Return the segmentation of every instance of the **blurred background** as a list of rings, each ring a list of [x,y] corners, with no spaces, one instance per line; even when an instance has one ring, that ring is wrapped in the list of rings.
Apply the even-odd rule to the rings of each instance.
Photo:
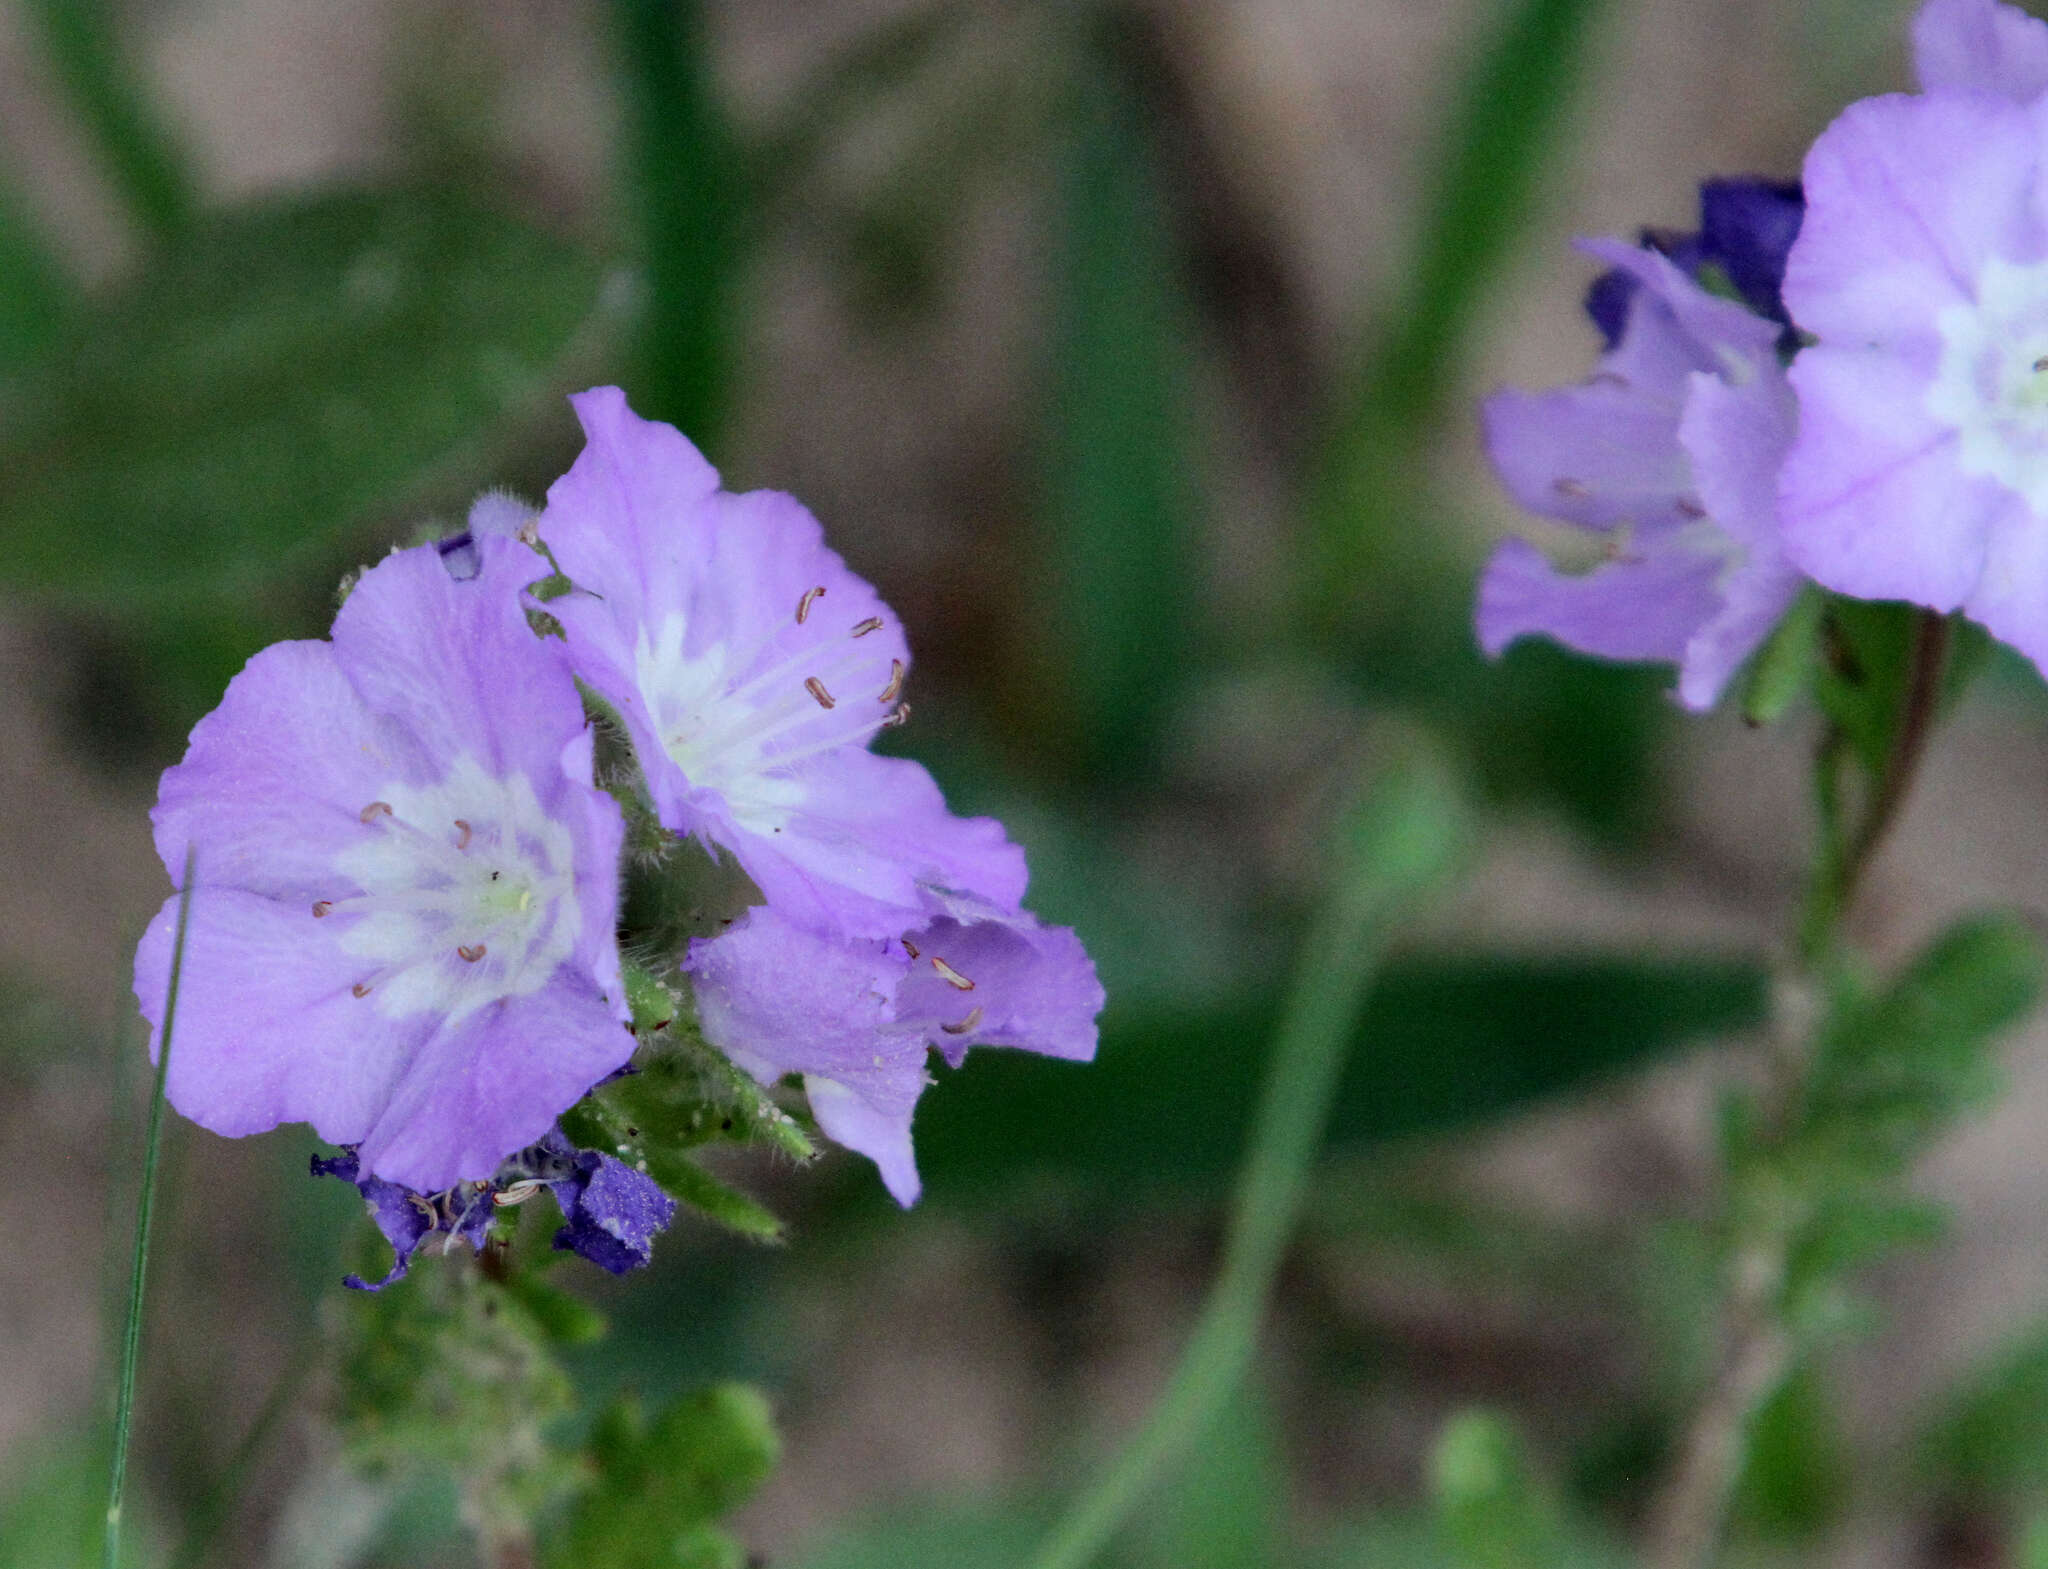
[[[1510,1430],[1575,1562],[1603,1563],[1638,1524],[1706,1355],[1715,1090],[1756,1025],[1805,863],[1809,729],[1681,719],[1658,671],[1602,668],[1532,644],[1489,666],[1470,647],[1471,574],[1513,518],[1478,456],[1473,401],[1495,386],[1575,380],[1596,352],[1570,236],[1691,225],[1701,176],[1796,173],[1802,149],[1848,98],[1905,84],[1904,6],[1888,0],[1070,0],[0,0],[0,1162],[0,1566],[78,1563],[97,1530],[110,1361],[147,1082],[126,979],[134,940],[168,889],[145,820],[158,773],[256,647],[325,630],[340,575],[503,484],[536,502],[579,445],[562,393],[607,380],[696,439],[735,487],[794,491],[912,630],[917,720],[895,742],[1029,848],[1037,912],[1082,931],[1110,989],[1100,1062],[1084,1069],[982,1052],[919,1110],[926,1202],[901,1215],[861,1161],[733,1170],[793,1221],[790,1246],[768,1251],[681,1224],[638,1278],[582,1281],[614,1326],[574,1367],[583,1397],[745,1376],[772,1392],[787,1455],[740,1525],[767,1563],[818,1568],[1009,1565],[1161,1386],[1211,1275],[1225,1194],[1333,809],[1382,749],[1424,733],[1486,804],[1472,871],[1403,941],[1370,1006],[1251,1388],[1116,1548],[1131,1567],[1439,1564],[1423,1501],[1462,1460],[1502,1458]],[[1738,1507],[1737,1562],[1954,1567],[2010,1563],[2048,1493],[2048,1027],[2008,1043],[2006,1095],[1918,1174],[1950,1224],[1872,1279],[1867,1327],[1771,1403]],[[206,1562],[287,1567],[469,1563],[445,1490],[361,1482],[340,1465],[308,1373],[360,1210],[344,1186],[306,1181],[306,1130],[231,1143],[179,1125],[170,1140],[139,1416],[137,1533],[160,1560],[231,1491]],[[1965,904],[2047,905],[2048,705],[2028,669],[2006,659],[1949,728],[1860,912],[1864,938],[1898,955]]]

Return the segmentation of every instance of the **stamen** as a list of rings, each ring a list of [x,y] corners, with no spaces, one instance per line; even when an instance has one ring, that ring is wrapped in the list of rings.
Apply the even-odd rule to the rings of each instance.
[[[359,819],[362,823],[367,824],[380,814],[388,817],[393,815],[393,809],[388,803],[378,800],[370,803],[363,808],[359,815]]]
[[[891,659],[892,671],[890,680],[877,699],[882,703],[888,704],[896,701],[901,692],[906,672],[903,662],[898,659]]]
[[[823,596],[827,590],[821,585],[807,590],[800,599],[795,616],[796,624],[803,625],[806,621],[812,605],[816,599]]]
[[[332,900],[320,900],[313,903],[311,907],[311,912],[314,918],[321,918],[329,914],[332,908]]]
[[[859,638],[881,629],[885,623],[881,617],[871,617],[857,624],[852,630],[851,637]]]
[[[813,676],[805,678],[804,685],[821,708],[829,710],[836,706],[835,700],[818,677]]]
[[[965,1035],[979,1025],[984,1016],[984,1008],[977,1004],[967,1016],[957,1023],[942,1024],[941,1028],[946,1033],[954,1035]]]
[[[457,950],[458,955],[467,962],[474,963],[480,961],[485,955],[487,951],[486,946],[480,942],[474,945],[458,945]]]
[[[2032,362],[2032,369],[2036,374],[2048,373],[2048,354],[2036,359]]]
[[[431,1200],[425,1196],[410,1192],[405,1195],[413,1207],[427,1219],[430,1229],[438,1228],[440,1219],[439,1214]]]
[[[466,849],[472,838],[472,827],[466,820],[456,819],[453,824],[459,832],[459,836],[456,842],[456,849],[461,850]]]
[[[541,1190],[542,1184],[536,1180],[524,1179],[510,1184],[504,1190],[492,1193],[492,1201],[495,1207],[509,1207],[521,1204],[536,1196]]]
[[[911,713],[911,706],[907,703],[900,703],[894,712],[881,721],[881,727],[886,728],[900,727],[909,720]]]
[[[530,548],[539,549],[540,537],[538,531],[538,517],[526,519],[515,532],[515,538]]]
[[[368,983],[359,982],[352,985],[351,990],[353,996],[359,999],[366,997],[372,989]]]
[[[956,988],[964,991],[973,990],[976,983],[963,975],[948,964],[942,957],[934,955],[930,961],[935,971]]]
[[[902,940],[902,944],[909,957],[914,961],[921,957],[920,951],[917,947],[906,935]]]

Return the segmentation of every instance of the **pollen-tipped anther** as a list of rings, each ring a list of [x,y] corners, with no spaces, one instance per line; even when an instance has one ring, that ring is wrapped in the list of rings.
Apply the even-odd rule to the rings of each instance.
[[[799,600],[795,615],[797,625],[803,625],[806,621],[811,608],[816,599],[823,596],[827,590],[822,585],[809,588]]]
[[[984,1008],[977,1004],[966,1017],[956,1023],[942,1024],[941,1028],[946,1033],[953,1035],[964,1035],[975,1029],[981,1022],[984,1016]]]
[[[934,955],[930,962],[935,971],[950,984],[963,991],[974,990],[975,982],[954,969],[942,957]]]
[[[455,846],[459,850],[467,849],[472,837],[472,828],[470,823],[461,819],[456,819],[453,826],[459,831]]]
[[[360,999],[368,996],[372,988],[368,983],[358,982],[352,985],[351,992],[355,998]]]
[[[829,710],[836,706],[836,701],[819,678],[812,676],[805,679],[804,686],[821,708]]]
[[[481,942],[473,945],[458,945],[457,950],[458,955],[464,960],[471,963],[479,962],[486,954],[487,950],[485,945]]]
[[[899,659],[892,659],[892,670],[890,680],[877,699],[885,705],[896,701],[901,692],[906,672],[903,662]]]
[[[851,637],[859,638],[881,629],[884,625],[884,621],[880,616],[868,618],[858,623],[852,628]]]
[[[378,800],[371,802],[363,808],[359,814],[359,820],[365,824],[372,822],[378,816],[392,816],[392,807],[386,802]]]
[[[321,918],[329,914],[332,908],[332,901],[326,900],[320,900],[313,903],[311,907],[311,912],[314,918]]]

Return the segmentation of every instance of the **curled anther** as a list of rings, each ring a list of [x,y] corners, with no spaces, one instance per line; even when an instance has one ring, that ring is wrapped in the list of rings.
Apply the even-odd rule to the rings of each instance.
[[[480,942],[473,945],[458,945],[457,950],[458,955],[464,960],[471,963],[479,962],[487,953],[486,945]]]
[[[900,703],[894,712],[885,718],[882,722],[882,728],[890,728],[899,727],[908,722],[911,714],[911,706],[907,703]]]
[[[956,988],[964,991],[973,990],[976,983],[952,967],[941,956],[933,955],[930,961],[933,968],[938,974]]]
[[[814,601],[828,592],[822,584],[807,590],[800,599],[795,614],[795,620],[798,625],[803,625],[806,621]]]
[[[359,820],[366,825],[379,816],[393,816],[393,810],[389,803],[376,799],[364,807],[359,814]]]
[[[313,903],[311,907],[311,913],[314,918],[322,918],[329,914],[332,908],[332,901],[322,899]]]
[[[914,961],[922,956],[917,946],[906,936],[902,940],[902,944],[909,957]]]
[[[980,1024],[984,1016],[984,1008],[977,1004],[966,1017],[956,1023],[942,1024],[941,1028],[946,1033],[952,1035],[964,1035],[969,1033]]]
[[[352,984],[351,991],[352,995],[358,999],[366,997],[372,989],[368,983],[362,982]]]
[[[859,638],[881,629],[884,625],[883,619],[877,615],[861,621],[852,628],[851,637]]]
[[[454,824],[459,836],[456,841],[456,849],[461,850],[466,849],[471,841],[472,835],[472,828],[470,823],[461,819],[455,819]]]
[[[503,1189],[492,1193],[492,1204],[497,1207],[512,1207],[528,1201],[541,1191],[542,1183],[531,1179],[523,1179],[509,1184]]]
[[[901,659],[892,659],[892,672],[889,682],[880,694],[878,700],[884,704],[895,702],[900,695],[906,673],[905,667]]]
[[[836,706],[836,701],[817,676],[805,677],[804,686],[821,708],[829,710]]]

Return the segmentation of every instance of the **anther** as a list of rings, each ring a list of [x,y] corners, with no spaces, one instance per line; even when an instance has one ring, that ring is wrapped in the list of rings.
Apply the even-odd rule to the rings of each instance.
[[[331,912],[332,902],[327,900],[320,900],[313,903],[311,907],[311,912],[314,918],[322,918]]]
[[[910,958],[914,961],[921,957],[920,950],[907,936],[902,939],[903,946]]]
[[[882,721],[882,728],[889,728],[898,727],[908,722],[911,712],[911,706],[907,703],[900,703],[895,711]]]
[[[1682,516],[1694,520],[1703,519],[1708,515],[1706,509],[1697,502],[1687,498],[1680,498],[1675,504],[1675,508]]]
[[[1584,499],[1590,495],[1590,490],[1584,482],[1573,478],[1561,477],[1554,481],[1553,489],[1559,496],[1569,499]]]
[[[821,708],[829,710],[836,706],[835,700],[818,677],[805,677],[804,685]]]
[[[2036,374],[2048,373],[2048,354],[2034,360],[2032,364],[2032,369]]]
[[[430,1199],[422,1195],[408,1192],[406,1196],[411,1205],[429,1221],[429,1230],[438,1227],[440,1216]]]
[[[965,1035],[978,1026],[984,1017],[984,1009],[977,1004],[966,1017],[956,1023],[942,1024],[941,1028],[946,1033],[953,1035]]]
[[[884,624],[882,617],[870,617],[854,626],[851,632],[852,637],[857,638],[867,635],[882,628]]]
[[[467,962],[474,963],[480,961],[485,955],[487,951],[486,947],[482,942],[474,945],[458,945],[457,950],[458,955]]]
[[[378,800],[370,803],[363,808],[359,815],[360,822],[367,824],[380,815],[389,816],[393,815],[393,809],[388,803]]]
[[[515,532],[515,538],[530,548],[539,548],[540,542],[537,518],[528,518]]]
[[[930,962],[935,971],[956,988],[965,991],[974,989],[976,983],[953,968],[940,956],[934,955]]]
[[[461,850],[466,849],[472,838],[472,827],[466,820],[456,819],[453,826],[459,831],[459,836],[456,842],[456,849]]]
[[[368,983],[359,982],[352,985],[351,990],[353,996],[359,999],[367,996],[372,989]]]
[[[807,590],[801,597],[796,610],[795,619],[798,625],[804,624],[815,600],[826,593],[826,588],[821,585]]]
[[[880,694],[878,700],[885,705],[896,701],[901,691],[906,672],[903,662],[898,659],[892,659],[892,673],[888,684]]]
[[[542,1185],[536,1180],[524,1179],[510,1184],[505,1189],[492,1193],[492,1201],[495,1207],[509,1207],[521,1204],[534,1197],[540,1190]]]

